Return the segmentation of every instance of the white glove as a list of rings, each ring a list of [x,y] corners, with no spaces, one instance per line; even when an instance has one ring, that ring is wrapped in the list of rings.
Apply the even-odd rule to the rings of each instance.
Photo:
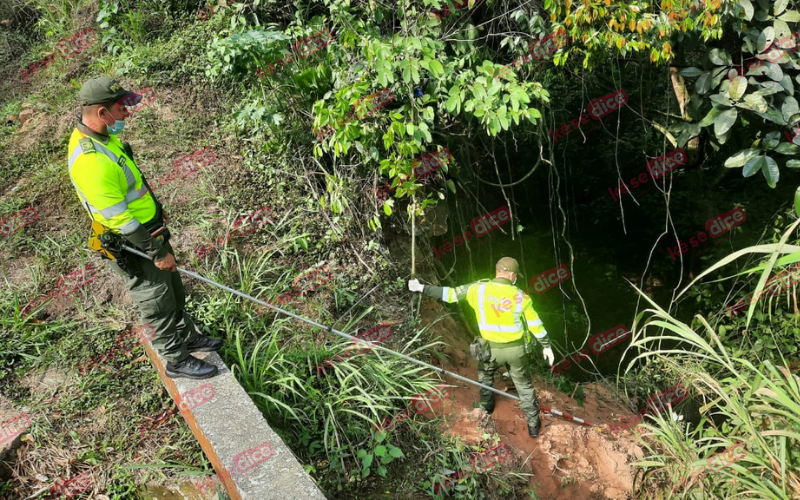
[[[543,349],[543,355],[545,359],[546,360],[547,360],[550,366],[553,366],[554,359],[554,355],[551,347],[547,347]]]
[[[408,281],[408,287],[409,291],[414,292],[422,292],[424,288],[424,284],[423,286],[417,279],[413,279]]]

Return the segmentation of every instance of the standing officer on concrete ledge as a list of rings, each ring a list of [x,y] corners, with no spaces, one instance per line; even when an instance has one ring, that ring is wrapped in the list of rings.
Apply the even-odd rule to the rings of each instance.
[[[134,159],[131,147],[117,138],[125,124],[123,119],[131,113],[120,101],[136,105],[143,96],[122,89],[119,84],[106,76],[86,81],[77,96],[81,106],[81,117],[70,139],[68,156],[69,174],[80,201],[93,220],[93,232],[106,238],[110,245],[105,251],[93,247],[108,257],[113,271],[124,278],[131,297],[138,303],[143,323],[152,325],[156,333],[151,345],[167,360],[166,373],[169,377],[208,378],[217,374],[217,367],[190,355],[191,352],[219,350],[222,340],[207,338],[199,334],[190,316],[184,311],[185,293],[169,241],[170,234],[165,225],[168,218],[160,203],[154,196]],[[133,246],[150,256],[151,260],[120,250],[121,243]]]
[[[539,416],[540,409],[537,397],[531,382],[530,355],[533,351],[531,334],[542,344],[544,357],[552,367],[554,358],[543,323],[533,308],[531,298],[515,286],[519,269],[517,261],[509,257],[503,257],[496,263],[496,278],[454,288],[420,284],[416,279],[409,280],[408,287],[411,292],[420,292],[448,303],[458,302],[466,299],[470,306],[477,312],[480,337],[470,346],[472,354],[479,360],[478,368],[479,382],[487,386],[493,386],[495,370],[506,363],[510,368],[510,375],[521,401],[521,407],[527,417],[529,436],[538,437],[541,424]],[[494,392],[481,388],[480,393],[482,406],[490,415],[495,407]]]

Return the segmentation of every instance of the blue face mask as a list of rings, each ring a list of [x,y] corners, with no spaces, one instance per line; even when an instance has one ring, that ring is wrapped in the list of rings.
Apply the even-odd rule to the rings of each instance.
[[[116,120],[113,126],[107,126],[107,130],[109,134],[116,135],[120,133],[124,128],[125,123],[124,120]]]

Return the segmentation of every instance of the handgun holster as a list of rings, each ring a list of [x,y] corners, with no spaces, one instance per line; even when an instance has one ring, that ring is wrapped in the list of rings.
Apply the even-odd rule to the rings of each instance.
[[[89,248],[100,253],[102,259],[108,260],[112,260],[125,272],[132,276],[134,275],[132,268],[129,261],[129,255],[122,249],[123,237],[119,234],[114,232],[105,226],[96,221],[92,221],[92,233],[89,242]]]
[[[477,337],[470,345],[470,352],[473,357],[479,361],[484,362],[488,362],[491,358],[491,349],[487,341],[481,337]]]

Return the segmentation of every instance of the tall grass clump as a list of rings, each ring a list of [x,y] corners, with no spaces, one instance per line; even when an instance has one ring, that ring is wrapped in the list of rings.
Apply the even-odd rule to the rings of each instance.
[[[394,416],[409,404],[412,396],[432,388],[441,381],[430,371],[377,348],[364,349],[364,345],[352,342],[266,308],[250,303],[209,287],[207,300],[202,303],[190,302],[192,313],[199,321],[224,331],[228,340],[222,354],[237,379],[269,421],[278,429],[282,437],[309,462],[326,463],[329,477],[342,482],[357,481],[372,473],[386,474],[385,462],[365,467],[362,459],[367,455],[379,456],[387,450],[384,460],[401,457],[402,453],[387,441],[393,439],[376,430],[384,418]],[[238,252],[226,245],[208,259],[205,275],[273,304],[276,292],[290,287],[293,274],[278,270],[274,262],[277,250],[242,259]],[[405,336],[405,327],[393,328],[391,337],[381,345],[418,359],[429,357],[442,342],[427,340],[434,322],[411,335]],[[337,316],[349,319],[339,329],[353,335],[382,323],[375,317],[372,306],[354,304],[349,310],[337,312]],[[324,308],[322,293],[335,285],[333,279],[296,303],[292,301],[279,307],[307,316],[317,308]],[[319,369],[327,360],[335,360],[324,371]]]
[[[625,375],[641,360],[651,366],[660,362],[659,368],[676,375],[683,381],[692,396],[700,405],[700,419],[696,425],[678,422],[666,415],[653,418],[641,427],[639,438],[648,453],[645,459],[634,464],[642,469],[641,486],[665,486],[669,492],[674,485],[686,483],[673,497],[699,499],[720,498],[800,499],[800,378],[788,368],[790,361],[778,350],[768,350],[758,354],[749,349],[731,348],[724,344],[724,327],[715,328],[701,315],[695,315],[696,329],[671,315],[637,289],[652,307],[638,316],[633,328],[634,334],[630,348],[639,354],[626,366]],[[747,318],[749,324],[756,302],[780,254],[792,253],[791,257],[785,257],[778,263],[785,265],[796,260],[798,248],[784,244],[800,222],[796,221],[777,243],[750,247],[731,254],[700,275],[694,282],[745,254],[771,254],[766,264],[749,271],[762,271]],[[744,443],[747,456],[719,470],[705,469],[707,456],[740,442]]]

